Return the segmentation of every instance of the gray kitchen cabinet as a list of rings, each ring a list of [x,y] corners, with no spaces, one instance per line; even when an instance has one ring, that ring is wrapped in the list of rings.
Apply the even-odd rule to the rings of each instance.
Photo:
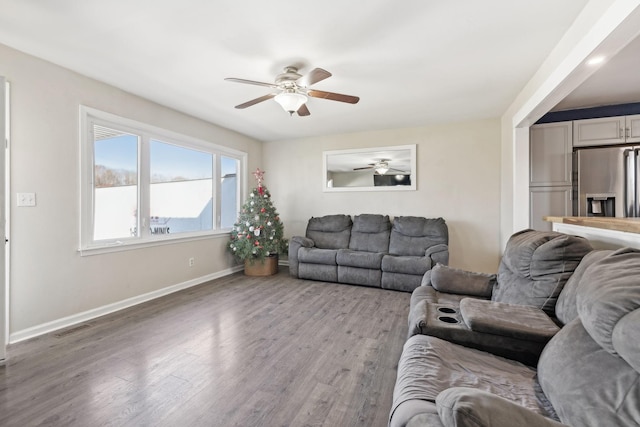
[[[572,216],[572,210],[571,195],[572,187],[568,186],[560,186],[556,187],[530,187],[530,228],[542,231],[552,231],[552,223],[542,220],[546,216]]]
[[[530,128],[530,186],[556,186],[571,185],[572,149],[572,122],[560,122],[554,123],[535,125]]]
[[[572,208],[571,197],[573,121],[534,125],[530,129],[530,227],[537,230],[551,230],[551,224],[543,220],[543,216],[570,216]]]
[[[630,116],[620,116],[590,119],[578,120],[574,121],[573,138],[573,146],[578,147],[589,146],[610,145],[640,142],[640,115],[634,115]]]
[[[640,115],[635,115],[631,116],[626,116],[627,139],[626,140],[627,143],[633,143],[640,142]]]

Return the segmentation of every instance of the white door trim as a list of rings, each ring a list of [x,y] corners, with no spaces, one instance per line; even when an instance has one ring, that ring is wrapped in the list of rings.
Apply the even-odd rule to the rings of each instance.
[[[0,361],[0,365],[5,363],[6,359],[6,346],[8,342],[9,332],[9,256],[10,252],[9,247],[9,223],[10,201],[9,171],[10,159],[9,151],[10,145],[10,86],[5,77],[0,76],[0,141],[4,147],[0,147],[0,189],[0,239],[4,238],[4,242],[0,241]]]

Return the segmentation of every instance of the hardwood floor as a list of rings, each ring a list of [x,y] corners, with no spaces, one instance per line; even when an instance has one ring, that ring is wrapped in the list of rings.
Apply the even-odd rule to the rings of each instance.
[[[356,286],[297,280],[290,277],[286,268],[281,266],[279,274],[265,278],[249,278],[240,273],[210,282],[132,308],[54,333],[9,346],[7,365],[0,368],[0,426],[321,426],[386,426],[396,374],[397,364],[407,332],[406,324],[410,294]]]

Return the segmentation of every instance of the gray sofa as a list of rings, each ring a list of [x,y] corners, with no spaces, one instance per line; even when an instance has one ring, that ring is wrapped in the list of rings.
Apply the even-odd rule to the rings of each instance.
[[[567,425],[579,427],[602,426],[640,426],[640,250],[625,248],[615,251],[594,251],[585,256],[560,295],[555,306],[557,317],[565,324],[544,347],[536,368],[509,359],[427,335],[414,335],[407,340],[400,358],[389,423],[391,427],[445,426],[487,426],[498,427],[531,426],[546,427]]]
[[[290,239],[289,248],[289,270],[291,275],[297,278],[369,286],[410,292],[420,285],[424,274],[438,263],[448,264],[448,227],[442,218],[431,219],[412,216],[398,216],[391,222],[388,215],[363,214],[352,217],[348,215],[332,215],[311,218],[308,223],[305,236],[295,236]]]
[[[556,318],[556,301],[584,256],[593,249],[586,239],[561,233],[529,230],[524,230],[511,236],[506,246],[497,275],[469,272],[438,264],[425,275],[421,286],[413,291],[410,306],[408,336],[419,334],[430,335],[533,365],[535,365],[544,346],[564,322]]]

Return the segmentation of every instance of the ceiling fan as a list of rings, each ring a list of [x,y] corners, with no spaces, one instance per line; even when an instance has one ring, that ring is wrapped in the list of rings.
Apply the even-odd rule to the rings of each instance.
[[[373,169],[380,175],[385,175],[389,170],[396,171],[402,173],[407,173],[399,169],[389,167],[389,163],[390,159],[382,159],[373,163],[369,163],[368,166],[356,168],[353,168],[354,171],[358,170]]]
[[[307,74],[303,76],[298,73],[298,68],[294,66],[286,66],[283,73],[277,75],[274,83],[268,83],[250,80],[235,78],[225,78],[226,81],[263,86],[275,89],[275,91],[257,98],[235,106],[238,109],[243,109],[264,101],[274,98],[291,116],[294,112],[301,116],[309,116],[310,113],[306,105],[308,97],[318,98],[355,104],[359,101],[359,97],[331,92],[319,91],[308,87],[323,80],[333,75],[325,70],[320,68],[316,68],[312,70]]]

